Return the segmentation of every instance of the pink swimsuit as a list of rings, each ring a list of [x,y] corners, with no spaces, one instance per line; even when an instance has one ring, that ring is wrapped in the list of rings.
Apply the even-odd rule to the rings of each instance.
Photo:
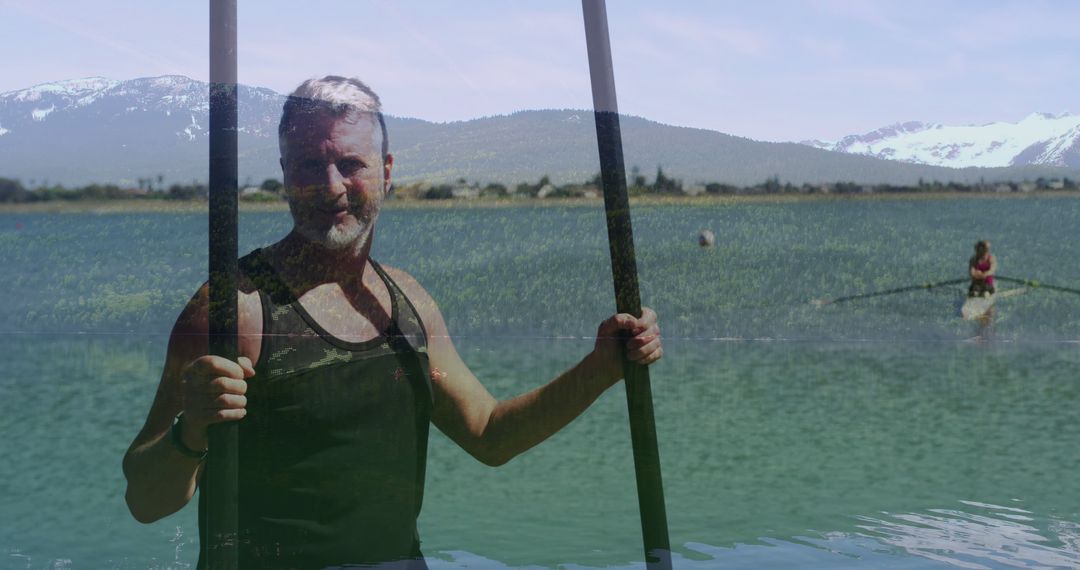
[[[987,271],[991,268],[991,264],[988,258],[987,260],[977,262],[974,266],[975,269],[981,272]],[[984,279],[987,286],[993,286],[994,284],[993,276],[988,276]]]

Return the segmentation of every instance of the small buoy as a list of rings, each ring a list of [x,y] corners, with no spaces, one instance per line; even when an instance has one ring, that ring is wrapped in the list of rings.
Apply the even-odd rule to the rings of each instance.
[[[714,233],[710,230],[703,230],[699,232],[698,239],[698,243],[700,247],[712,247],[715,243],[715,237]]]
[[[21,222],[16,222],[15,227],[16,230],[20,230],[24,229],[24,224]]]

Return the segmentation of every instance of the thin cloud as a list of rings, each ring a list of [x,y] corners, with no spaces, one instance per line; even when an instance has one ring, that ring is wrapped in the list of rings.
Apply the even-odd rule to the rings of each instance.
[[[715,54],[726,52],[734,52],[741,55],[757,56],[769,51],[770,41],[767,34],[747,27],[717,26],[715,22],[704,22],[699,18],[663,12],[650,11],[644,14],[643,23],[656,31],[666,34],[670,41],[690,43],[703,52]]]
[[[393,2],[388,0],[382,0],[377,3],[381,10],[396,21],[398,25],[405,29],[416,44],[422,46],[448,69],[468,88],[475,93],[482,92],[475,80],[460,69],[453,57],[449,55],[447,51],[419,30],[404,16]]]
[[[1004,48],[1029,46],[1049,42],[1067,42],[1062,47],[1069,45],[1075,46],[1080,39],[1080,31],[1075,24],[1080,17],[1080,11],[1074,3],[1063,2],[1054,5],[1054,10],[1034,11],[1029,4],[1012,4],[998,5],[987,3],[982,10],[971,14],[962,21],[954,22],[944,31],[947,38],[959,48],[975,51],[999,50]]]
[[[894,34],[906,35],[907,31],[891,15],[886,12],[887,8],[882,3],[863,0],[812,0],[807,3],[811,12],[829,14],[838,19],[846,19],[853,20],[876,29]],[[902,9],[903,5],[897,5]]]
[[[809,52],[817,56],[835,61],[844,58],[849,52],[847,44],[841,40],[836,38],[822,37],[809,35],[805,35],[800,38],[799,44]]]
[[[40,21],[60,29],[69,34],[93,44],[97,44],[126,57],[147,64],[150,69],[166,70],[161,73],[191,73],[190,67],[150,49],[145,45],[124,41],[117,35],[96,32],[94,28],[69,16],[65,10],[48,10],[40,4],[27,2],[14,2],[10,0],[2,0],[4,8],[17,11],[23,15]]]

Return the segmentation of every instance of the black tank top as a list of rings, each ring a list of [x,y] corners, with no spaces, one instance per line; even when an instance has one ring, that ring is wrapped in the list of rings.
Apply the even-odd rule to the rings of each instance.
[[[401,561],[393,567],[423,567],[416,524],[422,503],[432,397],[425,331],[414,307],[378,263],[371,263],[391,294],[393,319],[382,335],[365,342],[350,342],[331,336],[308,314],[257,250],[239,260],[241,271],[258,290],[263,310],[263,333],[260,357],[248,386],[248,414],[239,424],[239,543],[241,568],[280,569],[310,569]],[[204,506],[200,495],[200,524]]]

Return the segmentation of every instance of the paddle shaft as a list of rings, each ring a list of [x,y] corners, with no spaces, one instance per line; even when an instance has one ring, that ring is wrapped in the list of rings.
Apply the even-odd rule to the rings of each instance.
[[[641,307],[622,148],[605,4],[604,0],[582,0],[606,215],[617,311],[641,316]],[[644,547],[648,570],[671,569],[671,558],[649,374],[646,367],[629,362],[623,353],[623,363]]]
[[[1071,288],[1041,283],[1037,280],[1027,279],[1023,279],[1001,276],[995,276],[995,278],[1003,281],[1012,282],[1035,288],[1042,288],[1071,293],[1080,294],[1080,289]]]
[[[866,298],[887,295],[922,289],[929,289],[937,287],[962,283],[969,281],[968,278],[957,279],[938,282],[931,282],[886,290],[846,296],[835,299],[829,301],[829,303],[837,303]]]
[[[237,200],[238,196],[237,121],[237,60],[236,56],[237,8],[236,0],[210,0],[209,193],[209,349],[211,354],[235,361],[237,357]],[[238,503],[237,492],[238,470],[238,427],[236,422],[224,422],[210,427],[208,455],[201,487],[205,534],[200,540],[208,570],[233,570],[238,568]]]

